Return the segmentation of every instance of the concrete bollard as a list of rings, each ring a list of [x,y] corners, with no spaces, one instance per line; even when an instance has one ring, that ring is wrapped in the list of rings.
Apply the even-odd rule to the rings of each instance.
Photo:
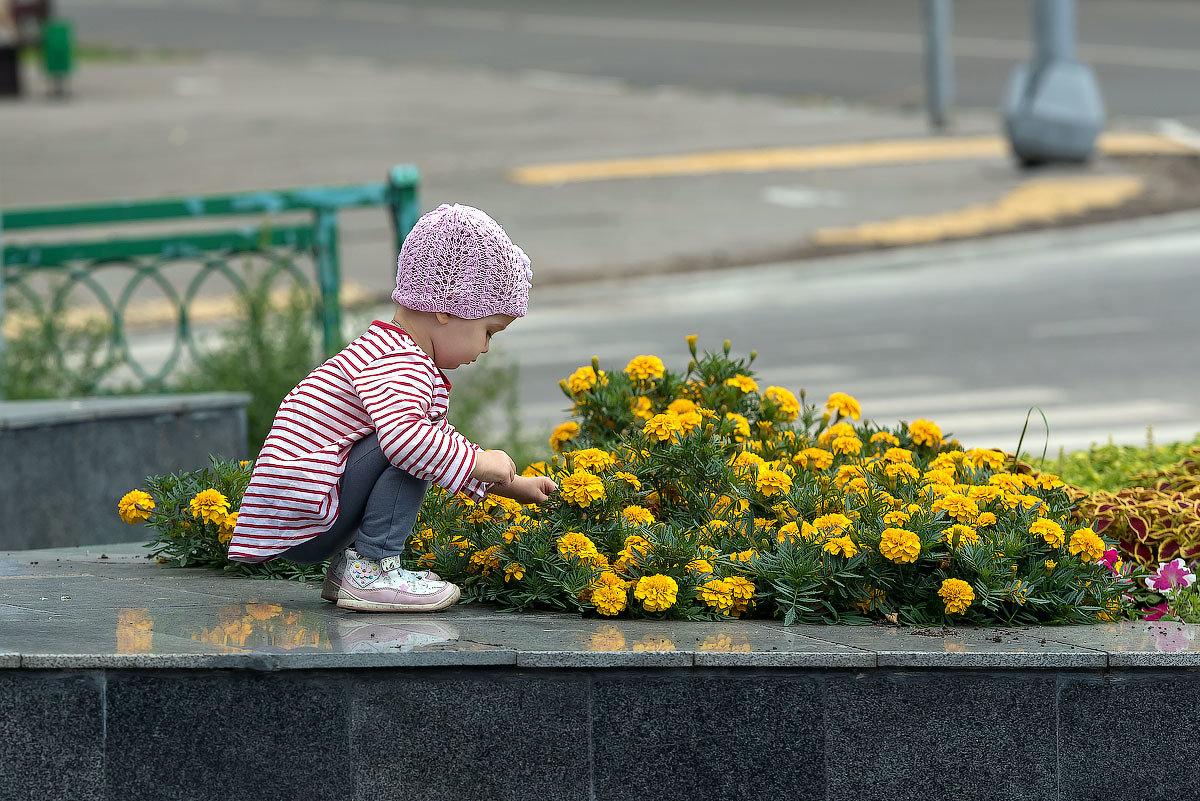
[[[1104,125],[1106,112],[1099,86],[1091,69],[1077,60],[1075,52],[1075,0],[1033,0],[1035,53],[1034,62],[1019,64],[1010,80],[1004,108],[1005,129],[1014,155],[1025,166],[1062,162],[1085,162],[1092,156],[1096,140]]]

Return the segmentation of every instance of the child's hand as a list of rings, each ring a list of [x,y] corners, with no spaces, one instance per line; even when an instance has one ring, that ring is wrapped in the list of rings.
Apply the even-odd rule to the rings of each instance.
[[[488,450],[478,453],[475,467],[471,474],[472,478],[482,482],[497,484],[510,484],[516,477],[515,462],[502,450]]]
[[[523,503],[540,503],[548,499],[549,495],[558,489],[556,483],[546,476],[536,476],[532,477],[518,476],[510,484],[493,486],[492,492],[508,497]]]

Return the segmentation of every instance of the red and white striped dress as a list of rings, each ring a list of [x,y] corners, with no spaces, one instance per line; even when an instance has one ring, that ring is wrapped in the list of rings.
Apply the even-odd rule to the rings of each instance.
[[[425,352],[400,327],[376,320],[366,332],[307,376],[282,402],[257,461],[238,513],[237,524],[227,552],[231,560],[247,562],[268,561],[288,549],[327,531],[338,517],[340,480],[352,445],[375,431],[384,454],[392,464],[453,492],[462,491],[481,501],[491,485],[470,478],[479,450],[446,421],[451,383]]]

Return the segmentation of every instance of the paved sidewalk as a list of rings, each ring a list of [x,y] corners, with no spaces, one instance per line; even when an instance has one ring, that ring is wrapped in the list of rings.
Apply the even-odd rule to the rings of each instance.
[[[32,94],[0,106],[2,202],[14,206],[381,180],[392,163],[413,162],[423,171],[422,207],[453,200],[478,205],[496,216],[533,257],[539,285],[607,276],[728,266],[1140,214],[1195,204],[1192,147],[1154,131],[1145,121],[1116,121],[1094,166],[1032,177],[1018,172],[1007,155],[995,115],[960,115],[954,137],[930,138],[923,116],[840,105],[802,105],[771,98],[628,89],[618,85],[537,73],[507,75],[449,70],[423,70],[317,59],[296,63],[221,54],[145,61],[84,64],[65,104],[45,98],[40,77],[31,73]],[[346,214],[343,225],[343,268],[350,295],[386,291],[394,268],[387,222],[377,209]]]
[[[251,670],[406,666],[514,665],[533,668],[688,667],[927,668],[1031,668],[1200,667],[1197,626],[1172,623],[1127,623],[1096,626],[972,629],[921,629],[886,626],[784,626],[771,620],[742,620],[711,623],[605,619],[568,614],[508,614],[472,603],[431,614],[365,614],[342,610],[319,599],[319,586],[294,582],[227,578],[212,570],[166,568],[149,561],[139,543],[0,553],[0,668],[63,669],[108,668],[237,668]]]

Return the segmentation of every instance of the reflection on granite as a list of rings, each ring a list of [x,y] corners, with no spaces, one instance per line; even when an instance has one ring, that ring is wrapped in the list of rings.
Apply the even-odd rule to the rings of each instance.
[[[803,625],[788,627],[771,620],[692,621],[616,620],[565,613],[510,613],[476,603],[463,603],[434,614],[378,614],[347,611],[321,600],[317,584],[228,577],[211,570],[169,568],[144,558],[144,547],[129,545],[0,553],[0,652],[25,657],[22,666],[170,665],[174,655],[179,667],[255,665],[255,669],[503,664],[551,668],[626,667],[796,667],[823,668],[930,667],[957,668],[1089,668],[1200,665],[1197,627],[1175,623],[1126,623],[1092,626],[981,629]]]

